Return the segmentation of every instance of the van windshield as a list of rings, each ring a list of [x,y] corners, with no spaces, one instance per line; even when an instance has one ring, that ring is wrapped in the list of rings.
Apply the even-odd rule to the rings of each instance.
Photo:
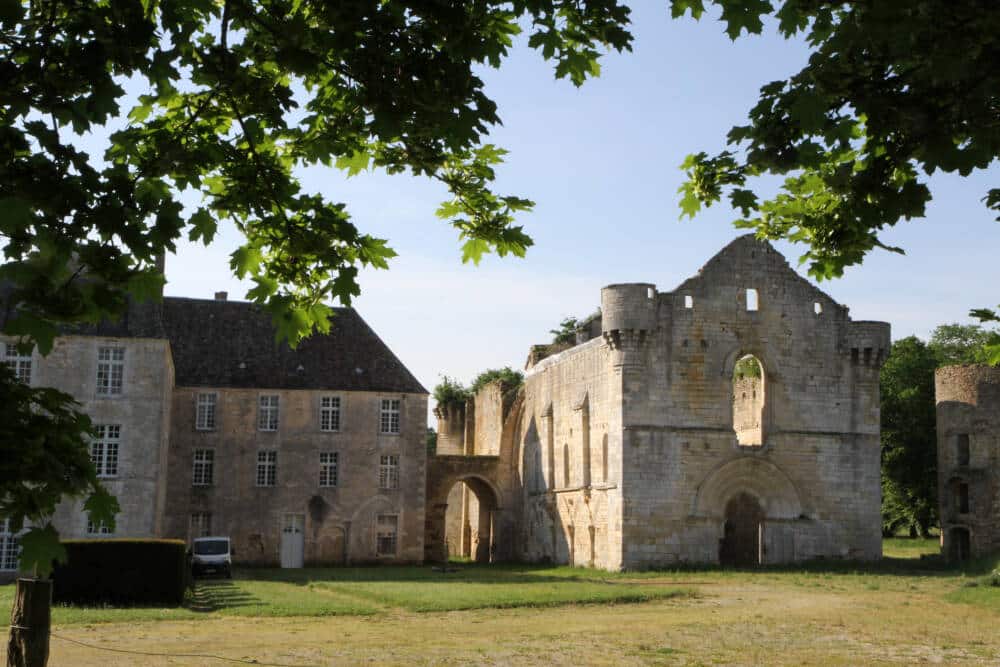
[[[205,540],[193,542],[193,553],[200,555],[223,555],[228,553],[229,547],[228,540],[223,540]]]

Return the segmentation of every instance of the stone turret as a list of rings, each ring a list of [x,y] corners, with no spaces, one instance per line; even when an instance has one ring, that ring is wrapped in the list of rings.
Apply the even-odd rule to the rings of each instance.
[[[657,293],[654,285],[646,283],[629,283],[605,286],[601,291],[602,335],[609,346],[615,353],[614,364],[621,366],[635,365],[642,362],[638,353],[645,344],[649,335],[656,329],[657,311]]]
[[[461,455],[465,453],[466,407],[464,403],[446,403],[437,405],[433,411],[438,421],[436,454],[441,455]]]
[[[935,375],[939,501],[943,552],[949,561],[962,561],[1000,550],[1000,369],[981,365],[957,365],[938,368]]]
[[[849,354],[853,365],[868,367],[877,372],[887,357],[890,349],[890,326],[887,322],[869,321],[851,321],[849,327],[845,352]]]

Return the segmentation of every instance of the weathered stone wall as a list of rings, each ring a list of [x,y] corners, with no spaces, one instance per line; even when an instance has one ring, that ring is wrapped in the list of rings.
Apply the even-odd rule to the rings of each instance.
[[[48,356],[33,355],[32,385],[57,388],[72,395],[96,424],[121,425],[117,475],[102,480],[106,487],[118,500],[121,511],[116,517],[115,537],[146,537],[159,535],[164,505],[163,486],[164,464],[168,446],[170,411],[169,393],[173,383],[173,371],[168,344],[165,340],[79,336],[59,336]],[[98,347],[122,347],[125,351],[122,394],[105,396],[97,394]],[[86,537],[87,518],[82,499],[62,502],[52,520],[64,538]]]
[[[878,365],[889,349],[889,326],[884,323],[850,323],[846,310],[792,271],[780,254],[768,245],[744,236],[732,243],[674,292],[657,295],[655,325],[649,322],[650,305],[643,303],[641,328],[620,336],[624,384],[624,565],[631,567],[661,566],[680,561],[717,561],[727,501],[740,491],[750,492],[766,512],[764,562],[826,557],[877,558],[881,555],[880,525]],[[732,379],[735,361],[751,353],[763,364],[763,447],[740,447],[733,428]],[[757,310],[747,308],[747,289],[757,289]],[[851,348],[871,349],[854,358]]]
[[[484,386],[472,399],[474,406],[474,437],[470,453],[476,455],[498,456],[500,452],[500,445],[502,434],[503,420],[505,416],[505,407],[509,407],[509,402],[505,402],[505,393],[509,388],[499,382],[493,382]]]
[[[939,497],[943,554],[950,559],[981,556],[1000,549],[1000,369],[979,365],[941,367],[935,373]],[[967,530],[970,551],[964,555],[958,552],[958,533]],[[966,486],[968,511],[962,511],[960,494],[961,484]],[[968,450],[960,453],[960,437]],[[961,460],[966,453],[969,460]]]
[[[436,452],[442,455],[457,455],[464,454],[465,424],[465,404],[439,404],[433,409],[438,422]]]
[[[495,470],[476,476],[472,471],[478,457],[456,456],[434,464],[451,470],[452,478],[489,480],[503,498],[499,526],[512,529],[511,554],[515,559],[587,565],[611,569],[665,566],[680,562],[718,562],[725,553],[765,564],[820,558],[876,559],[881,555],[878,370],[890,347],[888,323],[850,321],[848,311],[796,274],[770,245],[746,236],[734,241],[672,293],[660,293],[647,283],[610,285],[601,291],[601,313],[580,336],[571,349],[533,346],[519,402],[508,415],[495,394],[483,392],[465,406],[465,453],[499,452]],[[751,354],[762,364],[762,377],[732,381],[737,360]],[[443,533],[447,489],[428,479],[439,498],[429,534]]]
[[[308,564],[376,561],[375,521],[378,514],[398,515],[397,562],[420,562],[423,557],[426,458],[425,433],[427,402],[426,395],[323,391],[177,387],[174,392],[165,536],[187,539],[191,512],[212,512],[212,532],[232,536],[240,562],[260,564],[278,563],[282,524],[285,514],[304,514],[305,559]],[[214,448],[214,483],[209,487],[192,486],[193,449]],[[196,395],[205,392],[217,393],[217,425],[214,431],[195,430]],[[275,432],[257,431],[258,398],[262,394],[279,394],[279,429]],[[401,398],[400,434],[379,434],[379,407],[381,398]],[[341,396],[340,432],[320,432],[319,411],[321,395]],[[256,487],[257,451],[265,449],[277,450],[277,484],[273,487]],[[398,490],[379,489],[379,457],[394,454],[400,457]],[[319,487],[319,452],[338,452],[338,485],[334,488]]]
[[[527,561],[548,561],[614,569],[621,568],[621,509],[622,505],[620,415],[621,377],[610,364],[610,352],[603,339],[597,338],[541,361],[528,371],[525,383],[522,416],[516,434],[516,475],[521,480],[517,556]]]

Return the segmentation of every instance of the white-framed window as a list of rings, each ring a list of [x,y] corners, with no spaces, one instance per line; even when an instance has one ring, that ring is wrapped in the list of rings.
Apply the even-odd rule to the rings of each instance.
[[[114,477],[118,475],[119,463],[121,426],[117,424],[97,424],[95,428],[97,435],[96,439],[91,443],[91,458],[97,471],[97,476],[104,478]]]
[[[114,531],[103,521],[96,523],[91,519],[87,519],[86,533],[90,536],[110,536],[114,534]]]
[[[340,430],[340,416],[341,400],[339,396],[322,396],[320,399],[320,430],[326,432],[336,432]]]
[[[214,449],[195,449],[193,453],[193,461],[192,484],[196,486],[208,486],[214,483]]]
[[[215,430],[216,426],[216,408],[217,394],[213,393],[198,393],[196,400],[196,430],[204,430],[208,431]]]
[[[383,455],[380,457],[379,476],[379,489],[397,489],[399,486],[399,455]]]
[[[260,450],[257,455],[256,487],[272,487],[276,485],[277,450]]]
[[[25,384],[31,384],[32,366],[32,358],[30,353],[26,355],[21,354],[16,343],[6,343],[3,363],[9,367],[18,379]]]
[[[125,353],[125,347],[98,347],[97,379],[97,395],[121,395],[123,388]]]
[[[338,459],[339,457],[337,452],[320,452],[320,474],[319,487],[336,487],[338,484]]]
[[[200,537],[207,537],[212,535],[212,514],[209,512],[195,512],[190,515],[190,535],[192,539]]]
[[[387,434],[398,434],[400,431],[400,399],[381,399],[380,414],[380,433]]]
[[[258,425],[258,431],[277,431],[279,422],[279,395],[262,395],[259,398]]]
[[[18,536],[11,531],[9,519],[0,520],[0,571],[16,571],[18,568],[18,564],[20,552],[20,546]]]
[[[376,552],[377,556],[397,556],[397,550],[398,515],[391,515],[382,514],[377,515],[376,528]]]

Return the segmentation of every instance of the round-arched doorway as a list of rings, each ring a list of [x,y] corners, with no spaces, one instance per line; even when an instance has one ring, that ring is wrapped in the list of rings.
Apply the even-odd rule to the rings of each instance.
[[[747,492],[740,492],[732,497],[726,504],[722,539],[720,540],[719,555],[720,564],[725,566],[746,567],[755,566],[761,563],[761,530],[765,517],[764,513],[757,498]]]

